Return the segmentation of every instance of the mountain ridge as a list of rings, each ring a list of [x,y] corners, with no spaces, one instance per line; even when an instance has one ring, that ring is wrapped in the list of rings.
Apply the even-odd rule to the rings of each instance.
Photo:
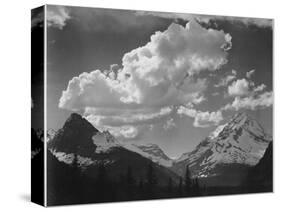
[[[245,166],[252,166],[256,165],[263,155],[269,143],[272,139],[271,136],[267,135],[264,130],[258,122],[245,113],[237,113],[228,122],[223,125],[219,126],[197,145],[193,151],[183,154],[175,163],[173,170],[180,175],[184,175],[184,167],[188,164],[194,176],[199,177],[207,177],[219,175],[221,171],[218,171],[219,167],[235,164]]]

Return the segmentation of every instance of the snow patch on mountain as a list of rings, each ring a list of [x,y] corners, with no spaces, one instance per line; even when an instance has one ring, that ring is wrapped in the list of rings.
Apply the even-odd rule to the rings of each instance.
[[[268,145],[272,141],[272,137],[266,133],[259,123],[244,113],[238,113],[227,123],[218,127],[191,152],[184,155],[175,162],[177,163],[188,164],[193,173],[198,176],[210,176],[211,171],[219,164],[239,164],[252,166],[256,165],[263,155]]]
[[[212,131],[208,137],[208,138],[212,139],[216,138],[219,134],[219,133],[223,131],[223,130],[226,125],[227,124],[225,124],[218,126],[213,132]]]
[[[149,159],[158,164],[167,167],[171,167],[173,162],[162,150],[158,145],[154,144],[136,144],[130,143],[120,142],[108,131],[105,131],[98,133],[92,137],[94,143],[97,147],[95,151],[95,153],[109,153],[109,152],[114,150],[114,148],[119,147],[124,148],[128,150],[139,154],[144,157]]]
[[[98,153],[104,153],[109,152],[115,147],[119,147],[123,146],[115,139],[115,137],[111,135],[109,131],[102,131],[104,132],[99,132],[92,137],[93,141],[93,143],[97,146],[95,152]]]
[[[47,130],[47,142],[48,142],[54,138],[56,134],[56,131],[53,129],[51,128]]]
[[[40,153],[41,149],[34,149],[36,150],[32,150],[31,153],[31,159],[32,159],[37,155]]]
[[[84,157],[79,155],[77,155],[77,162],[79,167],[87,167],[91,165],[100,165],[98,164],[108,165],[114,163],[115,161],[107,159],[100,160],[94,159],[88,157]],[[51,153],[61,162],[63,162],[69,165],[73,164],[75,156],[75,154],[73,153],[58,152],[53,150],[51,150]]]
[[[160,165],[167,167],[171,167],[173,163],[173,159],[172,161],[163,151],[158,145],[154,144],[124,144],[124,147],[129,150],[137,153],[143,156],[143,157],[147,158]]]

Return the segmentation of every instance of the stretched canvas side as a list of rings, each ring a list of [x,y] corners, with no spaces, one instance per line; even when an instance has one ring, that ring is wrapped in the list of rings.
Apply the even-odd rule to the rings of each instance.
[[[32,103],[31,108],[31,171],[31,201],[38,204],[44,206],[45,189],[44,184],[45,178],[45,174],[44,169],[45,165],[44,154],[45,156],[44,139],[44,126],[45,128],[44,119],[44,53],[44,6],[42,6],[31,10],[31,99]]]

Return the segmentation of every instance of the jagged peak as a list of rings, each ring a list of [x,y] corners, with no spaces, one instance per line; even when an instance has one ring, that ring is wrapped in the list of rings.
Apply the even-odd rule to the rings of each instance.
[[[76,120],[83,120],[83,118],[80,114],[76,113],[72,113],[69,117],[66,122]]]
[[[80,114],[74,113],[72,113],[66,121],[63,127],[63,129],[70,128],[80,128],[82,127],[83,129],[83,126],[89,129],[95,129],[95,131],[98,131],[87,119],[83,118]]]
[[[252,117],[247,114],[248,113],[243,112],[239,112],[239,113],[234,114],[230,120],[230,122],[241,123],[241,124],[246,122],[248,120],[253,120]]]

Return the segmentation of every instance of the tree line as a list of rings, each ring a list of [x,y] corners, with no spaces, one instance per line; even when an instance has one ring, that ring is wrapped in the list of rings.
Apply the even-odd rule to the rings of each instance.
[[[51,178],[48,179],[53,181],[48,184],[48,200],[52,205],[63,204],[67,204],[101,202],[128,201],[137,200],[184,197],[201,195],[201,189],[197,178],[193,179],[191,178],[191,174],[188,166],[186,166],[186,171],[184,177],[179,177],[177,182],[176,180],[168,177],[166,185],[160,185],[159,180],[157,177],[155,168],[151,162],[145,168],[145,176],[142,178],[137,178],[134,174],[134,170],[132,166],[128,166],[127,169],[113,180],[109,177],[110,173],[104,164],[100,164],[97,169],[96,177],[94,178],[85,174],[79,165],[76,154],[70,167],[64,164],[53,160],[56,164],[54,165],[51,160],[48,160],[49,172]]]

